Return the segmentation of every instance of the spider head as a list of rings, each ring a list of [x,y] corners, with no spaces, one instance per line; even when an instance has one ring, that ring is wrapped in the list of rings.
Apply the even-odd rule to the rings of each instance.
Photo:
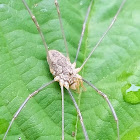
[[[80,94],[80,85],[83,89],[84,91],[85,89],[83,85],[82,77],[78,74],[76,74],[76,77],[72,80],[75,81],[71,84],[70,85],[70,89],[76,90],[78,94],[79,92]]]

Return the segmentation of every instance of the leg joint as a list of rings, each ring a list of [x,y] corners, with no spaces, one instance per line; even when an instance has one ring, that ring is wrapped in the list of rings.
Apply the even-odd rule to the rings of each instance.
[[[55,0],[55,5],[58,6],[58,4],[57,0]]]
[[[102,96],[103,96],[103,98],[107,99],[108,98],[107,95],[100,91],[97,92]]]
[[[35,16],[34,15],[31,17],[34,22],[35,22]]]

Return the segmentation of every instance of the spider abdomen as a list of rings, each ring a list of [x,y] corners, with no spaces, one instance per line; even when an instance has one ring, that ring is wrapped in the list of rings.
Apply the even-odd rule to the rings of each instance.
[[[53,50],[52,50],[48,51],[48,53],[49,57],[47,57],[47,61],[48,61],[51,73],[55,76],[58,76],[63,73],[64,75],[68,75],[73,73],[72,66],[72,65],[68,59],[61,53],[59,51]]]

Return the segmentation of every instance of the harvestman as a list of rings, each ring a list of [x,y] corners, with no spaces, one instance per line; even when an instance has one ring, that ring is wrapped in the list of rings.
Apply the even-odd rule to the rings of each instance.
[[[83,119],[79,108],[70,90],[71,89],[75,90],[79,90],[80,86],[84,87],[83,86],[83,82],[87,83],[90,86],[95,90],[96,90],[98,94],[102,96],[107,102],[109,106],[117,125],[117,130],[118,140],[119,138],[119,124],[117,116],[114,109],[107,96],[88,81],[83,78],[78,74],[84,66],[88,60],[95,50],[99,45],[105,36],[111,28],[116,20],[118,15],[124,4],[126,0],[123,0],[120,6],[111,23],[108,27],[107,29],[102,36],[83,63],[80,68],[76,68],[76,63],[80,49],[86,26],[87,21],[90,11],[93,1],[94,0],[91,0],[90,4],[87,11],[83,25],[83,27],[77,51],[75,60],[73,64],[70,62],[67,44],[62,24],[60,12],[59,7],[57,0],[55,0],[55,4],[56,6],[60,24],[62,35],[64,39],[65,49],[66,49],[67,57],[66,57],[61,53],[59,51],[53,50],[48,50],[48,47],[45,41],[43,34],[35,17],[32,13],[27,4],[24,0],[22,0],[29,13],[39,32],[45,47],[47,55],[47,59],[50,69],[50,71],[54,77],[54,80],[53,80],[46,84],[42,86],[38,89],[29,95],[23,103],[19,108],[12,119],[6,132],[2,140],[6,140],[5,139],[12,124],[25,105],[29,100],[29,99],[35,95],[40,91],[49,85],[57,81],[59,82],[61,88],[62,100],[62,140],[64,140],[64,93],[63,86],[67,89],[70,96],[74,104],[78,114],[83,131],[85,138],[85,140],[89,140],[88,135],[86,129],[84,125]]]

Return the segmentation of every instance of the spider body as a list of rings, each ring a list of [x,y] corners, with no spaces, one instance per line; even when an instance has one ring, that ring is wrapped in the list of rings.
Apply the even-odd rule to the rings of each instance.
[[[48,51],[48,53],[47,59],[50,69],[50,71],[54,77],[54,80],[59,82],[60,86],[62,85],[63,86],[67,89],[71,88],[72,89],[77,90],[79,93],[79,89],[80,85],[83,85],[82,78],[78,73],[80,70],[80,68],[74,68],[76,67],[76,63],[74,63],[72,64],[69,59],[70,58],[65,57],[63,54],[58,51],[54,50],[52,50]]]

